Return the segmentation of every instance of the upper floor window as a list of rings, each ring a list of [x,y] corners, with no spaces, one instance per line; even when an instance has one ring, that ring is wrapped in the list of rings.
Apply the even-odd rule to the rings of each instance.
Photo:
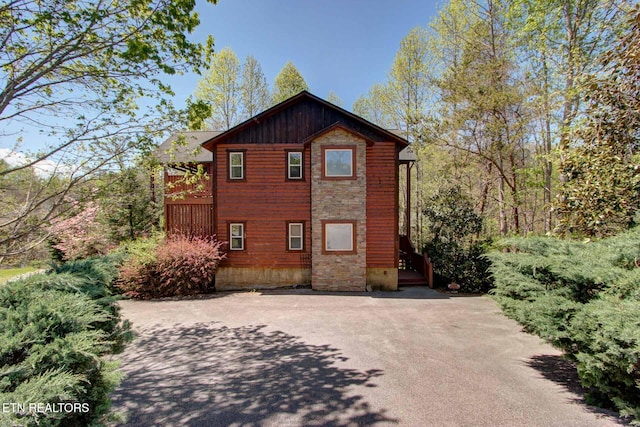
[[[328,178],[355,178],[355,162],[354,147],[325,147],[323,150],[323,177]]]
[[[229,152],[229,179],[236,180],[243,180],[245,176],[244,163],[244,152]]]
[[[303,153],[298,151],[288,151],[287,154],[287,179],[303,179]]]

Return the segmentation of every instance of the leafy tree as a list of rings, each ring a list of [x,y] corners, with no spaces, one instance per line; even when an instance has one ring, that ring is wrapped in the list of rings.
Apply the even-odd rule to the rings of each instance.
[[[416,26],[402,40],[393,62],[388,81],[388,105],[397,129],[403,130],[404,136],[410,141],[414,141],[418,133],[417,126],[425,111],[430,93],[428,73],[429,48],[427,31],[422,28]]]
[[[532,124],[532,136],[539,148],[539,158],[543,173],[544,231],[552,231],[552,197],[554,193],[554,172],[555,148],[560,147],[560,158],[564,160],[564,153],[568,148],[571,126],[580,113],[584,98],[577,84],[580,76],[601,68],[596,58],[613,44],[615,33],[624,27],[619,21],[620,11],[624,9],[625,1],[611,0],[601,1],[545,0],[516,0],[511,3],[509,10],[509,24],[517,36],[523,64],[528,75],[527,82],[531,90],[532,107],[536,112],[536,119]],[[561,170],[560,179],[566,178]]]
[[[414,29],[403,41],[386,81],[374,86],[354,103],[353,111],[386,128],[401,129],[408,138],[425,146],[413,147],[419,160],[413,170],[415,212],[421,212],[424,201],[438,189],[434,182],[444,176],[460,185],[472,196],[476,210],[485,217],[485,233],[511,233],[548,232],[552,229],[551,200],[559,187],[558,180],[564,177],[561,168],[572,126],[585,111],[584,92],[576,83],[585,72],[602,70],[602,66],[595,60],[599,53],[610,48],[612,38],[627,26],[620,23],[619,16],[627,7],[625,0],[592,1],[556,0],[476,0],[472,1],[448,0],[427,29]],[[413,222],[416,235],[428,233],[419,215]]]
[[[390,112],[389,101],[389,91],[387,85],[379,83],[375,83],[368,91],[366,95],[362,95],[357,98],[352,107],[353,112],[358,115],[383,128],[392,128],[394,125]]]
[[[160,76],[201,70],[213,46],[211,38],[205,45],[190,42],[187,37],[200,22],[192,0],[154,0],[101,2],[37,0],[3,2],[0,6],[0,38],[2,45],[0,52],[0,124],[18,126],[21,130],[38,132],[52,142],[21,165],[2,168],[0,177],[6,177],[30,168],[46,159],[61,165],[55,177],[47,180],[40,191],[30,193],[22,208],[12,214],[3,207],[2,215],[8,218],[0,224],[3,236],[0,246],[0,258],[26,251],[45,237],[47,223],[65,210],[65,201],[75,187],[85,183],[97,172],[111,167],[113,159],[124,154],[151,149],[154,137],[186,118],[186,112],[176,112],[167,98],[173,94],[170,87],[161,80]]]
[[[247,56],[242,69],[242,77],[240,89],[241,95],[241,101],[243,112],[243,118],[248,119],[263,111],[269,107],[270,97],[268,84],[261,67],[258,61],[252,56]]]
[[[45,202],[38,205],[35,199],[46,200],[51,194],[55,194],[55,179],[47,187],[45,179],[39,177],[31,167],[6,175],[0,175],[0,249],[0,263],[5,261],[12,262],[18,260],[23,252],[40,244],[45,239],[33,239],[26,248],[22,240],[25,236],[34,236],[37,232],[37,224],[33,224],[28,220],[34,213],[45,218],[51,215],[51,206]],[[0,172],[11,168],[4,160],[0,160]]]
[[[363,113],[386,127],[399,130],[406,139],[412,143],[417,141],[419,135],[418,126],[425,112],[430,94],[428,76],[429,64],[429,39],[427,31],[419,27],[415,27],[401,41],[385,85],[374,85],[368,95],[368,99],[356,101],[362,103],[356,107],[363,109]],[[409,199],[405,193],[406,185],[401,185],[401,190],[403,194],[400,210],[400,217],[406,219],[405,210],[409,209],[413,212],[419,212],[422,208],[424,197],[422,186],[413,186],[412,204],[415,203],[416,209],[407,208],[404,201]],[[412,227],[416,229],[417,233],[411,233],[417,248],[423,245],[422,225],[422,217],[417,214]],[[412,169],[416,181],[421,182],[423,171],[422,164],[417,164]],[[403,228],[408,228],[406,223]]]
[[[99,206],[96,203],[92,202],[78,210],[75,214],[69,218],[55,222],[51,227],[52,247],[60,253],[62,261],[75,260],[106,254],[110,248],[108,237],[105,232],[105,228],[98,222],[97,218],[99,210]]]
[[[564,172],[567,178],[556,207],[559,215],[559,224],[562,231],[579,233],[590,236],[602,236],[614,234],[634,224],[634,218],[640,207],[640,131],[640,48],[640,8],[637,7],[629,22],[629,30],[608,53],[604,55],[601,62],[606,69],[586,78],[584,83],[585,91],[589,103],[587,118],[576,130],[574,148],[565,152]]]
[[[227,130],[239,122],[239,112],[241,99],[240,80],[240,64],[237,57],[231,48],[226,47],[214,55],[208,74],[198,82],[195,94],[195,98],[210,105],[212,116],[207,121],[208,128],[218,130]]]
[[[150,177],[154,173],[141,163],[137,166],[124,167],[122,171],[111,174],[104,179],[98,182],[100,192],[99,199],[100,213],[98,219],[103,222],[111,240],[116,243],[149,235],[159,224],[160,209],[152,199],[150,188]]]
[[[343,101],[332,89],[327,96],[327,101],[337,106],[342,107],[343,107]]]
[[[292,62],[288,61],[275,78],[272,97],[272,104],[274,105],[283,101],[301,92],[309,89],[307,84],[303,77]]]
[[[424,249],[434,261],[434,271],[438,277],[439,281],[448,283],[453,281],[459,284],[464,291],[471,292],[487,292],[492,284],[488,272],[489,264],[483,257],[484,250],[481,244],[477,242],[475,238],[482,229],[482,217],[475,212],[470,199],[459,186],[443,186],[436,194],[428,199],[423,213],[428,221],[431,237],[425,245]]]
[[[490,0],[485,3],[480,1],[468,2],[452,1],[449,8],[440,15],[437,26],[449,52],[450,62],[444,64],[443,70],[435,81],[439,90],[438,99],[438,111],[425,128],[427,140],[468,154],[484,174],[479,204],[483,213],[489,197],[490,185],[494,179],[497,184],[496,194],[499,231],[504,236],[511,230],[516,233],[521,232],[522,182],[520,172],[526,167],[528,130],[531,118],[528,106],[528,94],[522,78],[513,43],[513,35],[506,24],[507,10],[505,3],[499,0]]]

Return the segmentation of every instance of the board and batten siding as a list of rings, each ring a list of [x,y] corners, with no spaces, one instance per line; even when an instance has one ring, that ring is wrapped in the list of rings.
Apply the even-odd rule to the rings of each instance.
[[[327,105],[312,99],[303,98],[298,102],[290,105],[284,101],[286,107],[270,112],[270,110],[258,116],[255,123],[247,122],[252,125],[240,126],[239,130],[224,138],[226,143],[237,144],[243,144],[247,142],[270,144],[275,141],[286,142],[299,142],[337,123],[341,123],[347,128],[364,136],[367,140],[375,142],[382,141],[388,138],[368,123],[332,106]]]

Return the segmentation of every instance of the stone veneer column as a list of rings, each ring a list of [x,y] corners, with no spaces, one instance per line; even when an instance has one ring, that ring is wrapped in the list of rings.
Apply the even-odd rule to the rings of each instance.
[[[311,192],[312,258],[312,288],[319,290],[344,291],[364,291],[366,287],[366,141],[340,128],[337,128],[322,135],[311,142]],[[355,146],[356,179],[332,180],[322,179],[322,146]],[[323,220],[356,221],[356,254],[323,254]]]

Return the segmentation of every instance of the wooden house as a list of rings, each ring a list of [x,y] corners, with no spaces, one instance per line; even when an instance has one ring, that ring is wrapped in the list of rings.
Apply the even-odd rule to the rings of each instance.
[[[307,92],[303,92],[224,132],[210,133],[184,133],[187,143],[184,150],[199,144],[205,149],[190,167],[200,164],[209,173],[204,182],[207,190],[179,199],[165,197],[166,230],[215,235],[227,243],[227,259],[222,262],[216,274],[216,289],[220,290],[311,285],[313,289],[339,291],[361,291],[369,289],[397,290],[401,248],[398,232],[400,153],[408,144],[405,139]],[[166,150],[171,143],[167,140],[158,151]],[[170,172],[165,172],[165,180],[171,181]],[[165,157],[165,163],[174,164]]]

